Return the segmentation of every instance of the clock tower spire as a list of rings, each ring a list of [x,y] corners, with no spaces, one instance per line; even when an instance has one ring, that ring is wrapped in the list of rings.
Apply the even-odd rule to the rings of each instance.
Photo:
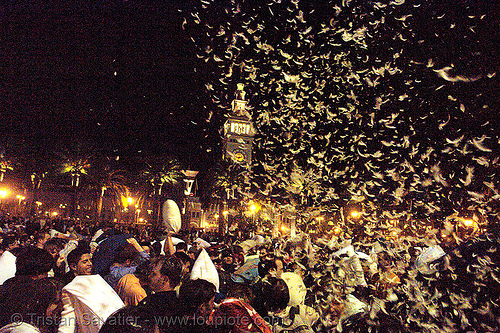
[[[244,90],[244,84],[238,83],[234,99],[232,102],[232,112],[228,119],[224,125],[224,157],[238,163],[242,163],[251,164],[253,136],[255,135],[255,130],[252,123],[251,116],[247,108],[246,92]]]

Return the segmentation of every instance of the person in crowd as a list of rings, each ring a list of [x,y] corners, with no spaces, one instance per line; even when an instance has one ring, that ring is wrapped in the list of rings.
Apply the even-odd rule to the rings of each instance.
[[[176,252],[182,252],[187,254],[188,249],[187,244],[183,241],[181,242],[179,242],[176,246],[175,244],[175,248]]]
[[[92,259],[89,248],[85,246],[81,245],[76,248],[68,253],[67,260],[70,270],[60,278],[61,282],[65,285],[69,283],[78,275],[92,275]]]
[[[188,255],[191,259],[194,262],[198,256],[201,251],[201,250],[196,244],[194,245],[193,245],[189,248],[187,253]]]
[[[259,296],[254,299],[252,304],[262,317],[266,319],[273,328],[273,332],[313,332],[312,328],[319,318],[318,313],[312,308],[301,303],[297,304],[291,303],[292,297],[289,293],[295,289],[290,289],[286,281],[280,278],[269,276],[262,280],[260,286],[261,290],[258,294]]]
[[[265,276],[270,269],[276,269],[276,266],[272,266],[273,261],[269,260],[263,260],[259,257],[255,257],[257,258],[248,259],[242,266],[232,273],[231,278],[233,282],[238,283],[248,284],[249,285],[255,283],[259,278]]]
[[[208,323],[214,329],[221,332],[239,332],[270,333],[272,332],[270,325],[263,319],[249,303],[249,301],[253,296],[249,287],[243,284],[236,283],[232,285],[232,289],[228,292],[228,296],[218,304],[214,310]]]
[[[50,233],[46,230],[43,229],[36,233],[35,238],[34,236],[35,247],[40,248],[38,249],[43,249],[45,244],[51,237]]]
[[[140,302],[140,305],[147,307],[158,316],[163,316],[167,314],[174,313],[178,307],[177,293],[174,289],[178,286],[181,280],[182,272],[182,264],[181,260],[174,256],[165,256],[161,255],[152,260],[149,272],[148,283],[153,293],[149,295]]]
[[[2,254],[0,256],[0,285],[10,278],[14,277],[16,272],[16,255],[18,251],[19,247],[19,238],[16,234],[12,233],[4,236],[0,245],[0,249],[2,250]]]
[[[154,250],[151,245],[151,242],[147,241],[142,241],[138,243],[146,253],[151,257],[157,256],[155,255],[158,254],[154,252]]]
[[[143,262],[150,259],[149,255],[140,245],[135,238],[129,238],[126,243],[118,247],[114,259],[114,261],[109,270],[109,274],[105,275],[104,278],[113,288],[116,288],[118,281],[125,275],[134,273],[138,265]]]
[[[50,238],[44,245],[44,249],[51,254],[55,262],[55,266],[53,270],[49,272],[49,276],[63,276],[66,272],[66,264],[63,256],[60,255],[60,252],[64,249],[65,245],[65,240],[58,238]]]
[[[174,331],[177,329],[181,332],[207,332],[216,331],[214,328],[209,326],[211,315],[215,307],[214,301],[216,292],[216,287],[212,283],[202,279],[188,280],[179,287],[179,309],[176,315],[181,319],[177,321],[180,323],[179,327],[162,327],[164,331]]]
[[[149,290],[148,281],[149,274],[151,273],[151,262],[148,260],[140,264],[137,268],[134,273],[127,274],[120,279],[117,285],[116,290],[121,299],[123,300],[126,306],[134,306],[139,304],[148,294],[146,290]]]
[[[133,306],[128,306],[121,309],[109,316],[104,324],[98,333],[160,333],[158,325],[160,319],[154,317],[153,313],[148,308],[138,305]],[[168,333],[168,330],[164,331]]]
[[[182,263],[182,272],[181,281],[185,281],[189,279],[190,275],[191,269],[194,263],[188,255],[184,252],[179,251],[174,253],[174,256],[180,259]]]
[[[14,278],[24,279],[26,278],[34,280],[42,278],[48,277],[48,272],[53,268],[55,263],[53,258],[46,250],[35,247],[26,247],[20,251],[17,257],[16,264],[16,273]]]
[[[43,278],[36,280],[18,280],[11,284],[9,288],[2,291],[0,298],[0,329],[0,333],[52,333],[57,329],[57,325],[62,307],[61,292],[62,284],[53,278]]]
[[[61,333],[72,333],[77,332],[92,333],[96,333],[111,314],[124,306],[123,302],[113,289],[106,282],[100,275],[92,275],[92,265],[90,253],[90,248],[79,247],[68,254],[68,262],[75,277],[71,282],[64,287],[62,295],[63,309],[61,316],[61,321],[58,330]]]

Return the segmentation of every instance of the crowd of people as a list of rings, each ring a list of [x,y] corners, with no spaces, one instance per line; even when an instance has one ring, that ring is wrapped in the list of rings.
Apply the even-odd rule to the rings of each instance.
[[[181,231],[175,234],[162,230],[156,232],[112,225],[76,225],[67,221],[23,221],[3,219],[0,225],[0,332],[266,332],[499,332],[500,272],[498,268],[500,252],[498,239],[487,233],[480,235],[457,234],[452,227],[434,230],[421,237],[400,234],[396,237],[358,238],[335,233],[311,236],[306,234],[273,239],[263,234],[222,235],[197,231]]]

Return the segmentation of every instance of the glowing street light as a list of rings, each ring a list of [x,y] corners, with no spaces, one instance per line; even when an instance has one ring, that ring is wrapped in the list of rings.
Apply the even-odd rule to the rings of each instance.
[[[20,195],[16,195],[16,198],[19,200],[18,204],[21,205],[21,202],[25,200],[27,198],[24,196]]]
[[[357,219],[360,217],[361,217],[362,213],[358,211],[354,210],[355,211],[352,211],[350,215],[351,215],[352,218]]]
[[[0,189],[0,199],[5,199],[8,195],[9,197],[10,191],[4,188],[2,189]]]
[[[121,198],[122,204],[125,208],[129,208],[127,207],[131,205],[134,203],[134,198],[129,196],[123,196]]]
[[[256,221],[256,214],[260,209],[260,205],[257,203],[253,201],[250,201],[248,207],[252,216],[252,221],[254,225]]]
[[[466,219],[462,221],[462,223],[465,227],[469,228],[473,226],[474,222],[472,219]]]

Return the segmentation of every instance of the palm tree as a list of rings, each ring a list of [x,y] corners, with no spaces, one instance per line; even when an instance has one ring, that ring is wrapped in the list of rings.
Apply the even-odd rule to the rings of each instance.
[[[85,150],[81,148],[81,144],[78,143],[75,145],[63,147],[59,150],[58,154],[60,161],[59,172],[63,175],[69,175],[71,179],[72,197],[70,211],[70,216],[74,218],[76,213],[76,209],[78,204],[78,197],[83,177],[87,175],[91,166],[91,161],[94,154],[91,153],[91,148],[86,147]]]
[[[7,158],[4,154],[3,150],[4,149],[0,150],[0,181],[1,183],[4,179],[5,173],[9,170],[13,170],[12,163],[12,161]]]
[[[47,150],[45,146],[27,143],[24,143],[13,148],[16,153],[16,157],[13,159],[14,163],[14,170],[26,183],[25,187],[29,189],[31,193],[28,205],[31,216],[36,214],[36,202],[38,201],[42,185],[48,177],[54,173],[55,165],[55,156],[51,150]]]
[[[119,169],[113,170],[109,157],[97,157],[89,173],[89,177],[93,186],[98,192],[98,197],[95,215],[96,221],[100,221],[102,213],[103,199],[106,191],[116,196],[126,192],[127,188],[125,184],[126,179],[124,171]]]
[[[141,174],[143,178],[149,186],[153,195],[155,202],[155,212],[156,222],[159,226],[161,220],[160,215],[161,211],[162,193],[164,186],[168,185],[172,186],[176,184],[181,180],[183,176],[179,162],[176,158],[168,157],[151,157],[143,164],[145,164]]]

